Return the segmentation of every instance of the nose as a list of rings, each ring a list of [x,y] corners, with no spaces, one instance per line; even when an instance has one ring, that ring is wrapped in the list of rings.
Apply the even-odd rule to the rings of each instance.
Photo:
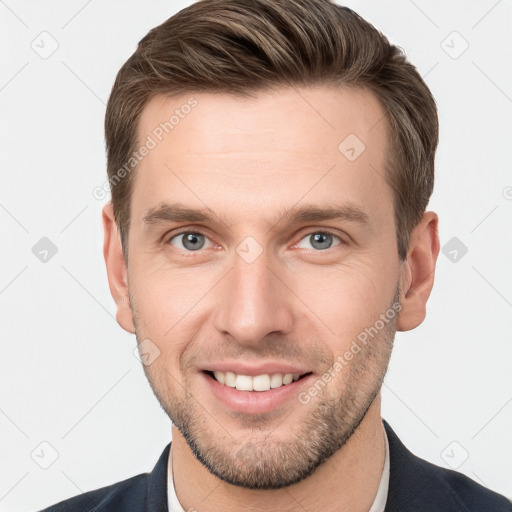
[[[260,345],[263,339],[270,334],[287,334],[291,331],[293,318],[292,311],[292,302],[293,294],[286,284],[284,279],[270,265],[269,259],[264,251],[255,261],[247,262],[237,254],[234,257],[234,266],[222,282],[221,287],[217,289],[216,306],[214,314],[214,325],[223,336],[230,335],[241,345],[256,347]]]

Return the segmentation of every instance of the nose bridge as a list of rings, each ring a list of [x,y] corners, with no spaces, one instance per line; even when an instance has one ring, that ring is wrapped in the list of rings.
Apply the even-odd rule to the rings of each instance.
[[[273,332],[279,332],[284,333],[290,331],[292,315],[290,308],[290,299],[287,288],[278,278],[272,267],[272,263],[266,253],[258,250],[259,254],[255,254],[256,247],[246,246],[241,243],[233,259],[233,267],[226,277],[219,292],[221,296],[216,299],[215,324],[216,328],[224,335],[228,333],[241,344],[250,345],[258,345],[265,336]]]

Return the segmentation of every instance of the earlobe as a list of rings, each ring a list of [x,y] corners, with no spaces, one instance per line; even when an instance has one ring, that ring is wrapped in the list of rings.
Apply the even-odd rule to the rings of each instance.
[[[401,285],[400,295],[402,308],[398,317],[397,330],[405,331],[413,329],[422,323],[426,315],[426,304],[431,292],[434,282],[435,268],[440,246],[438,234],[438,215],[433,212],[425,212],[419,224],[412,230],[407,258],[402,264]]]
[[[108,202],[104,207],[102,212],[102,216],[104,232],[104,243],[103,250],[108,276],[109,287],[117,307],[116,318],[120,326],[129,333],[135,333],[135,328],[132,311],[129,302],[128,289],[127,268],[122,249],[121,242],[113,212],[112,203]]]

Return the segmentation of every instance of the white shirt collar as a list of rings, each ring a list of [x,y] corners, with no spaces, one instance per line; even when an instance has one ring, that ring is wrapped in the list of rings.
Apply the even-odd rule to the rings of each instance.
[[[385,441],[385,460],[382,474],[378,490],[376,496],[372,505],[369,512],[384,512],[386,504],[389,486],[390,466],[389,444],[388,440],[387,435],[384,428],[383,429]]]
[[[390,464],[389,445],[386,433],[384,430],[385,444],[385,460],[382,475],[377,493],[369,512],[384,512],[387,499],[389,484]],[[167,483],[168,495],[168,504],[169,512],[185,512],[178,499],[175,490],[172,469],[172,450],[170,450],[168,461],[168,479]]]

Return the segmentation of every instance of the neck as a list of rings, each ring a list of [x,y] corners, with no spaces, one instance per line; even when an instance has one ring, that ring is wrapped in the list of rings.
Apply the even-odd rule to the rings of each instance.
[[[230,510],[247,510],[288,511],[300,509],[313,510],[332,510],[333,503],[337,504],[335,509],[341,512],[368,512],[376,496],[385,462],[385,443],[384,430],[380,413],[380,392],[369,409],[365,417],[350,439],[335,454],[316,469],[312,475],[296,484],[285,488],[274,490],[253,490],[237,487],[222,481],[213,475],[196,459],[179,431],[173,426],[172,436],[173,472],[176,494],[184,510],[208,511],[212,512]]]

